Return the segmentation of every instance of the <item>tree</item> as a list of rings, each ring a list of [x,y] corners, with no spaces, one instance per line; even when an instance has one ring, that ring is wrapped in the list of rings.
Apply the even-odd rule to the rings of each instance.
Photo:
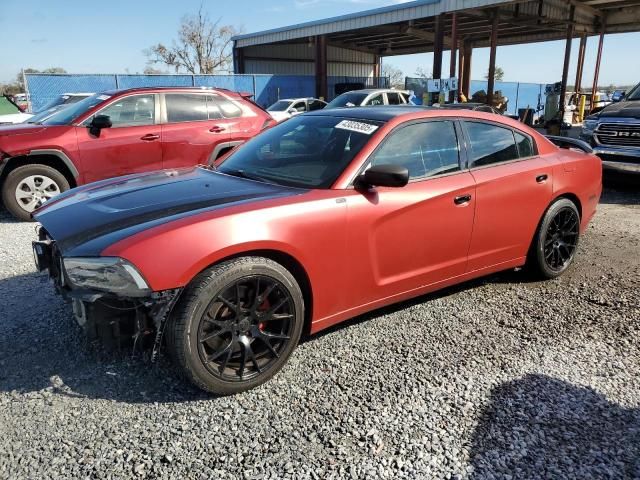
[[[389,64],[383,63],[381,73],[383,77],[389,77],[390,87],[397,88],[404,88],[405,82],[405,78],[404,74],[400,69],[393,65]]]
[[[230,25],[220,25],[221,18],[213,23],[201,7],[196,15],[186,15],[182,19],[178,34],[178,41],[174,40],[172,46],[168,47],[161,43],[156,44],[144,52],[148,57],[150,65],[161,64],[174,68],[176,73],[183,70],[193,74],[209,74],[230,71],[232,62],[231,38],[238,33],[237,29]]]
[[[416,77],[421,78],[431,78],[432,76],[431,72],[427,72],[423,67],[419,67],[415,70],[414,74]]]
[[[148,66],[144,69],[143,73],[147,75],[154,74],[167,74],[168,72],[163,70],[157,69],[150,66]]]
[[[496,68],[495,66],[494,76],[494,80],[497,81],[502,81],[504,77],[504,72],[502,68],[497,66]],[[486,75],[485,74],[485,79],[489,80],[489,76],[488,71]]]

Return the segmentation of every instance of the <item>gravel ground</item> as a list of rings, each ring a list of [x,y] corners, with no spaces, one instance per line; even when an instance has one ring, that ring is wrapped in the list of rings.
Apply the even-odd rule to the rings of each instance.
[[[4,212],[0,213],[0,478],[489,478],[513,479],[566,478],[640,478],[640,192],[607,190],[597,216],[583,238],[576,264],[562,279],[533,284],[520,272],[496,275],[359,318],[303,342],[282,372],[261,388],[234,397],[210,398],[181,381],[166,360],[154,367],[124,354],[107,353],[86,341],[72,319],[70,308],[54,295],[46,279],[34,273],[30,248],[34,225],[13,223]]]

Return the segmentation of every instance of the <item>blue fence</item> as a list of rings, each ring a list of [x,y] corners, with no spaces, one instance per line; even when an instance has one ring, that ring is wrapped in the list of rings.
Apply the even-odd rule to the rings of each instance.
[[[123,75],[103,74],[78,75],[74,74],[26,74],[26,88],[30,99],[32,111],[37,112],[62,93],[83,92],[100,92],[108,90],[140,87],[185,86],[228,88],[229,90],[253,93],[257,103],[266,107],[282,98],[310,97],[315,96],[315,76],[259,75],[151,75],[129,74]],[[335,96],[335,87],[341,83],[356,84],[366,87],[387,87],[389,82],[388,78],[336,77],[328,77],[329,101]]]
[[[541,112],[544,108],[546,100],[544,84],[513,82],[503,82],[497,81],[494,88],[496,97],[500,97],[506,104],[505,112],[513,115],[517,115],[519,109],[524,109],[528,108],[536,112]],[[417,99],[417,102],[421,102],[427,86],[427,79],[419,78],[406,78],[406,88],[413,91]],[[469,101],[479,101],[483,103],[486,99],[487,81],[472,81],[470,87],[470,96]]]

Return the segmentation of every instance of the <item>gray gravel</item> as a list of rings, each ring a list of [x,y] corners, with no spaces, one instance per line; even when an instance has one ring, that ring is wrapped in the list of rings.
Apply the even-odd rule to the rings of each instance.
[[[0,220],[0,478],[503,478],[640,478],[640,193],[607,191],[597,216],[582,242],[577,263],[562,279],[531,284],[521,272],[500,274],[357,319],[303,342],[282,372],[261,388],[230,398],[209,398],[178,379],[167,360],[155,367],[124,354],[107,353],[85,340],[71,318],[71,309],[52,293],[46,279],[34,273],[30,248],[34,225],[13,223],[3,211]]]

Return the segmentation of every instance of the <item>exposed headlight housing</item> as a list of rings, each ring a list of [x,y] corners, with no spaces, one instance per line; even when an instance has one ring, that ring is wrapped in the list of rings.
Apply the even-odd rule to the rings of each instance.
[[[64,258],[64,267],[68,281],[75,287],[105,291],[124,297],[143,297],[150,294],[151,290],[145,279],[135,267],[124,259],[117,257],[78,257],[74,258]]]

